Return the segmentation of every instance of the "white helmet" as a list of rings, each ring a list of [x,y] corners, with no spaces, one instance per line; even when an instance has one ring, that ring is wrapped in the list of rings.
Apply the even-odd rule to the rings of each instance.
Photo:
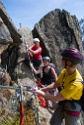
[[[37,38],[35,38],[34,37],[33,42],[39,42],[41,41]]]

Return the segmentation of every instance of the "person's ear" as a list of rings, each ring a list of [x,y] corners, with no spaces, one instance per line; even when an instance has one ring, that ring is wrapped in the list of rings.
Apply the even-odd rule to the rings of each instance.
[[[72,62],[68,60],[67,63],[68,66],[71,66],[72,64]]]

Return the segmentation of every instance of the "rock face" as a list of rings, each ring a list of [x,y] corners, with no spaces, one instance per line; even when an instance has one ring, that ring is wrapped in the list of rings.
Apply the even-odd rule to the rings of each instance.
[[[33,79],[32,74],[32,73],[29,67],[24,64],[25,57],[28,50],[27,51],[26,45],[28,45],[28,48],[32,43],[32,39],[33,37],[37,37],[40,39],[42,48],[43,48],[43,54],[42,52],[43,57],[45,55],[50,56],[53,63],[57,66],[58,73],[58,75],[62,68],[61,65],[61,58],[60,54],[62,50],[68,47],[74,47],[78,49],[84,54],[83,47],[82,48],[81,34],[79,24],[77,19],[75,16],[71,16],[67,11],[63,10],[62,11],[58,9],[55,10],[49,13],[42,18],[35,26],[32,32],[30,31],[28,27],[19,27],[21,28],[17,30],[14,25],[11,19],[7,13],[5,8],[1,1],[0,2],[0,62],[4,68],[5,68],[8,73],[4,78],[5,80],[5,85],[10,85],[12,79],[13,81],[15,77],[15,81],[13,82],[17,82],[18,77],[23,86],[24,85],[30,85],[34,87],[36,87],[36,85]],[[2,100],[3,103],[6,97],[5,106],[4,105],[5,109],[3,110],[7,109],[7,104],[9,99],[6,98],[8,97],[10,97],[10,92],[6,92],[8,93],[4,94],[9,96],[4,97],[4,100]],[[82,75],[84,75],[84,71],[83,70],[84,66],[83,65],[79,65],[79,67],[78,67]],[[43,110],[41,109],[43,120],[41,118],[41,121],[44,121],[44,119],[47,113]],[[3,99],[4,93],[4,90],[3,92],[1,91],[0,95],[0,99]],[[49,118],[50,118],[52,114],[53,113],[49,114]],[[42,125],[47,125],[46,123],[42,123]]]
[[[2,2],[0,0],[0,43],[5,44],[12,43],[10,44],[14,43],[13,44],[17,43],[15,44],[20,43],[22,42],[20,38],[21,38],[21,36],[18,32],[13,23],[11,19],[7,13],[5,8]]]
[[[24,60],[26,57],[26,55],[28,51],[28,46],[29,48],[32,44],[33,43],[32,40],[33,39],[31,30],[27,27],[20,27],[18,30],[18,31],[22,37],[22,39],[23,43],[20,45],[19,54],[20,56],[18,57],[22,57]]]
[[[21,36],[18,32],[18,31],[15,27],[11,19],[7,13],[5,8],[1,1],[0,2],[0,84],[9,86],[11,82],[11,77],[10,77],[15,67],[16,62],[17,58],[17,53],[19,46],[20,43],[22,43]],[[8,112],[7,108],[8,110],[7,105],[11,95],[11,92],[8,90],[0,89],[0,115],[3,117],[0,117],[0,124],[2,124],[1,119],[3,119],[7,117],[9,110]]]
[[[15,65],[17,61],[19,56],[24,59],[25,54],[26,50],[24,43],[26,40],[29,47],[32,43],[32,36],[31,36],[33,33],[33,37],[37,37],[40,39],[42,48],[43,48],[43,56],[46,55],[50,56],[53,63],[55,63],[56,66],[59,74],[62,68],[61,65],[61,58],[60,54],[62,50],[68,47],[74,47],[78,49],[83,53],[84,53],[82,45],[80,27],[77,19],[75,16],[71,16],[67,11],[63,10],[56,9],[53,11],[52,11],[43,17],[35,26],[30,36],[29,33],[29,32],[27,27],[23,28],[21,27],[17,32],[17,30],[13,24],[12,20],[11,19],[7,13],[5,8],[1,2],[0,3],[0,42],[3,45],[1,46],[0,47],[1,59],[2,65],[6,68],[7,66],[7,70],[11,76],[11,74],[14,71]],[[82,66],[79,66],[79,68],[82,74],[84,75],[84,72]],[[20,50],[21,55],[20,56],[18,52]],[[5,50],[4,52],[2,51]],[[21,38],[22,36],[22,40]],[[13,61],[12,59],[13,57]],[[20,48],[22,49],[19,49]],[[23,51],[25,52],[22,52]]]
[[[80,28],[77,18],[75,16],[71,16],[67,11],[63,10],[62,11],[58,9],[54,9],[56,10],[52,11],[43,17],[39,22],[40,23],[35,24],[35,26],[32,32],[33,32],[33,36],[35,37],[39,37],[41,41],[41,43],[43,50],[43,55],[49,55],[51,57],[52,61],[53,62],[55,63],[59,72],[60,72],[62,67],[61,66],[61,59],[60,52],[64,49],[68,47],[74,47],[78,49],[83,53],[84,53],[83,50],[81,38]],[[82,70],[81,65],[79,69],[81,70],[82,74],[84,74],[84,71]]]
[[[0,0],[0,64],[1,62],[5,69],[6,67],[7,69],[7,70],[9,73],[10,74],[12,73],[14,69],[14,65],[16,64],[17,56],[17,52],[19,47],[19,43],[20,44],[22,43],[21,36],[18,32],[18,31],[15,27],[11,19],[7,13],[5,8],[2,2]],[[13,58],[14,60],[11,59]]]

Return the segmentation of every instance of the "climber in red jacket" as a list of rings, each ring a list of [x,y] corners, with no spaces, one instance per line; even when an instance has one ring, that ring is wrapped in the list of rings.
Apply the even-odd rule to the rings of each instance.
[[[36,69],[41,65],[42,57],[42,49],[40,45],[40,40],[38,38],[34,38],[33,41],[34,44],[30,47],[28,52],[28,56],[30,56],[31,61]]]

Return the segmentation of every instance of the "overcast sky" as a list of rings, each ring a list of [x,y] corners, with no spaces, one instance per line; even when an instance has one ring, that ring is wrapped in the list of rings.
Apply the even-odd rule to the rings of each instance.
[[[39,22],[42,17],[51,11],[53,11],[53,10],[58,8],[62,10],[63,9],[64,9],[70,13],[72,15],[76,15],[79,21],[82,18],[80,17],[84,17],[84,0],[1,0],[5,7],[7,12],[11,18],[14,24],[17,29],[20,27],[20,22],[22,26],[26,26],[30,28],[32,30],[35,24]]]

